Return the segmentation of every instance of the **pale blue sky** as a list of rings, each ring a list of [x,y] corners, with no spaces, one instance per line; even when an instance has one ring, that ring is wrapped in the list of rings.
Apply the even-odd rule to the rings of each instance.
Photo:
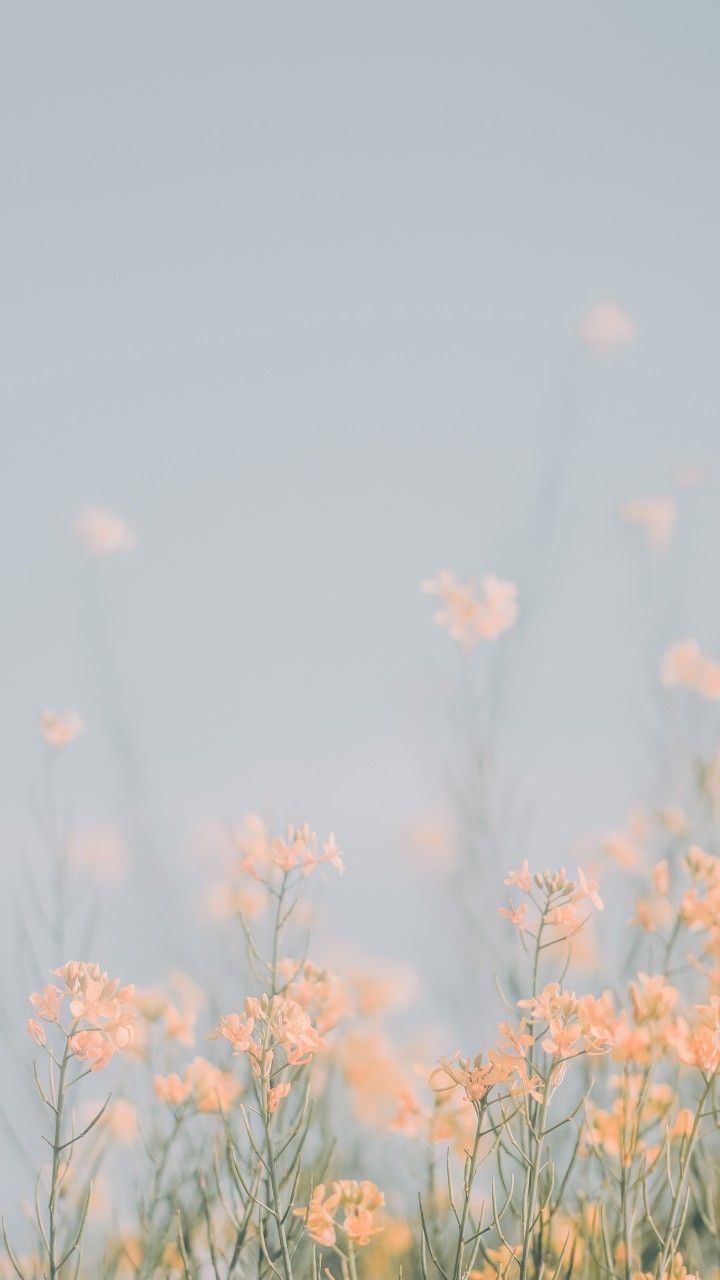
[[[719,10],[714,3],[318,4],[79,3],[20,5],[6,12],[1,55],[3,353],[0,575],[3,585],[2,669],[6,674],[0,756],[3,882],[13,882],[39,765],[37,719],[43,706],[76,707],[88,728],[63,765],[63,784],[81,820],[138,811],[133,857],[185,868],[198,824],[259,808],[279,822],[306,815],[322,832],[334,827],[347,852],[349,874],[333,893],[342,927],[384,954],[420,957],[434,920],[432,886],[409,882],[401,848],[412,821],[446,813],[442,672],[456,667],[449,640],[434,630],[419,580],[441,567],[513,577],[548,600],[526,631],[509,729],[513,765],[538,812],[531,853],[558,862],[578,835],[618,822],[649,786],[641,663],[675,626],[720,653],[716,602],[720,174],[717,167]],[[617,522],[618,504],[639,492],[662,492],[685,462],[705,466],[708,486],[683,512],[677,546],[664,571],[676,613],[645,643],[640,550]],[[138,550],[115,563],[90,564],[72,541],[71,519],[87,501],[118,511],[138,533]],[[616,297],[640,328],[636,348],[596,366],[578,349],[574,329],[590,303]],[[557,543],[545,580],[533,579],[535,531],[545,520],[553,441],[567,422]],[[120,896],[106,922],[104,964],[124,961],[134,908]],[[135,966],[150,967],[146,919],[133,935]],[[117,717],[135,763],[115,753]]]

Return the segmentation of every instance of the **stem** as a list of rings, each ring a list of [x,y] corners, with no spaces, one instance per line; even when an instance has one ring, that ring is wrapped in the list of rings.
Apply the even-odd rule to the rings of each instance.
[[[691,1160],[701,1120],[704,1105],[713,1083],[713,1076],[706,1080],[704,1089],[698,1104],[688,1141],[677,1185],[671,1206],[663,1251],[658,1263],[656,1274],[659,1280],[667,1270],[670,1257],[676,1244],[675,1235],[678,1226],[677,1218],[685,1193],[689,1176]]]
[[[49,1280],[56,1280],[59,1270],[56,1260],[56,1242],[57,1236],[56,1209],[59,1186],[58,1178],[60,1167],[60,1158],[62,1146],[62,1129],[65,1095],[65,1079],[70,1056],[69,1037],[67,1037],[60,1068],[55,1105],[55,1121],[53,1141],[53,1152],[48,1210],[48,1241],[49,1263]]]
[[[285,1280],[293,1280],[292,1264],[285,1231],[283,1212],[281,1206],[280,1195],[276,1164],[272,1141],[270,1119],[267,1100],[267,1081],[264,1088],[265,1095],[263,1109],[263,1120],[266,1143],[267,1164],[270,1180],[273,1206],[277,1227],[285,1276]]]
[[[481,1107],[477,1113],[477,1120],[474,1140],[467,1167],[464,1188],[464,1201],[458,1231],[458,1241],[453,1272],[454,1280],[460,1280],[462,1269],[464,1249],[464,1236],[469,1214],[471,1193],[477,1165],[480,1142],[483,1112]]]
[[[544,1085],[543,1096],[537,1120],[537,1138],[531,1138],[531,1145],[534,1141],[533,1157],[526,1184],[527,1190],[527,1199],[525,1208],[523,1247],[518,1280],[526,1280],[532,1240],[532,1230],[534,1222],[543,1141],[545,1136],[544,1129],[547,1111],[553,1067],[551,1065]]]

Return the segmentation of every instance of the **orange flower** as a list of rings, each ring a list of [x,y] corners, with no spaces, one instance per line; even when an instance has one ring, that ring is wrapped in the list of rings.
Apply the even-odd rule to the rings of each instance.
[[[434,619],[439,625],[447,627],[452,638],[456,640],[468,651],[481,639],[491,641],[513,626],[518,616],[517,589],[514,583],[501,581],[489,574],[482,579],[483,598],[478,598],[474,583],[460,584],[449,570],[442,570],[437,577],[422,584],[422,590],[426,593],[440,596],[444,606],[435,612]]]
[[[62,715],[46,709],[41,716],[41,728],[43,736],[48,745],[55,747],[63,747],[74,741],[82,731],[84,726],[78,715],[73,711],[68,711]]]

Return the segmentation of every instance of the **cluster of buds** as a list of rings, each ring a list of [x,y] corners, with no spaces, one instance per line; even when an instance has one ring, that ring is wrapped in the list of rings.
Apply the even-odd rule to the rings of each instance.
[[[597,882],[584,872],[583,868],[578,868],[578,882],[569,879],[564,868],[554,872],[548,871],[531,873],[526,859],[517,870],[511,871],[504,881],[506,885],[518,888],[527,898],[518,905],[500,909],[500,914],[510,920],[520,932],[537,937],[538,931],[547,927],[555,929],[558,940],[567,940],[576,934],[587,921],[581,904],[590,903],[597,911],[602,911],[604,906]],[[535,909],[535,921],[531,921],[529,914],[530,903]],[[539,901],[534,890],[539,890],[542,896]]]
[[[317,835],[306,823],[300,827],[289,826],[284,837],[270,838],[258,817],[246,820],[243,828],[236,837],[236,845],[241,857],[240,863],[241,869],[254,879],[265,883],[277,868],[285,875],[297,870],[306,878],[322,865],[329,865],[342,874],[344,870],[343,855],[332,832],[320,849]]]
[[[384,1229],[375,1222],[375,1213],[384,1206],[385,1196],[372,1181],[341,1180],[333,1182],[329,1192],[324,1184],[320,1184],[314,1189],[309,1206],[295,1208],[292,1213],[303,1218],[308,1235],[319,1245],[330,1248],[336,1246],[338,1227],[343,1231],[346,1241],[353,1247],[361,1247],[369,1244],[371,1238]]]
[[[66,1035],[69,1052],[78,1058],[90,1062],[92,1072],[106,1067],[116,1051],[126,1051],[133,1045],[137,1019],[133,986],[122,987],[117,979],[111,979],[94,963],[72,961],[52,972],[63,981],[63,987],[49,983],[43,990],[29,996],[36,1017],[28,1019],[28,1032],[39,1045],[47,1045],[47,1036],[44,1024],[57,1024]],[[70,1026],[66,1030],[60,1023],[65,1000],[69,1002]]]

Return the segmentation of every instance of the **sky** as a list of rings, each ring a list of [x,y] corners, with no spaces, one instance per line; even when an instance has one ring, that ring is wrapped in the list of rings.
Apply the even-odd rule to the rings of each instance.
[[[720,173],[717,164],[719,10],[713,3],[387,4],[78,4],[18,6],[6,15],[0,59],[2,198],[0,561],[4,687],[0,763],[1,880],[7,917],[15,917],[43,765],[38,723],[43,708],[76,708],[87,730],[57,767],[59,801],[78,823],[120,823],[130,846],[132,890],[110,896],[97,929],[103,964],[122,964],[127,979],[148,980],[162,964],[168,926],[192,967],[205,945],[187,890],[201,881],[213,826],[258,809],[275,828],[306,817],[321,834],[336,830],[349,870],[327,893],[338,942],[419,967],[430,985],[429,1011],[438,1017],[452,982],[436,881],[414,869],[408,850],[417,824],[454,821],[449,782],[465,766],[448,707],[468,676],[419,585],[440,568],[511,578],[520,584],[521,620],[503,658],[511,689],[502,726],[503,758],[533,816],[521,856],[559,862],[589,833],[617,826],[653,792],[654,671],[664,643],[689,633],[719,655],[720,629],[713,596],[717,536]],[[662,564],[654,565],[617,514],[629,497],[670,492],[679,467],[702,467],[704,487],[682,499],[677,542]],[[73,519],[89,503],[120,514],[138,537],[135,550],[94,562],[73,538]],[[593,361],[576,336],[588,306],[613,298],[638,326],[633,347]],[[498,654],[474,654],[470,679],[485,690]],[[169,926],[162,885],[180,885],[177,926]],[[153,894],[139,887],[148,865],[156,878]]]

